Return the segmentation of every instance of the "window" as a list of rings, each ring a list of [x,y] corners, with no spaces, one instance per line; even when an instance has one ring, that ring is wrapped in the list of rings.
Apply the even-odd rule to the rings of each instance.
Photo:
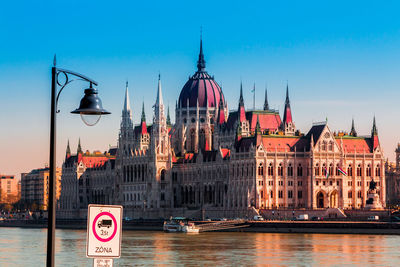
[[[319,185],[319,181],[316,181],[316,185],[318,186]]]
[[[325,180],[324,182],[323,180],[323,186],[327,185],[326,184]]]
[[[362,192],[360,191],[359,190],[357,196],[358,194],[358,198],[362,198]]]
[[[281,191],[278,191],[278,198],[283,198],[283,191],[279,190]]]
[[[273,198],[273,191],[270,191],[270,198]]]
[[[291,198],[289,199],[293,198],[293,192],[294,191],[290,190],[288,192],[288,198]]]
[[[330,181],[330,185],[331,187],[333,183],[331,182],[333,181]]]
[[[352,181],[348,181],[348,186],[352,186]]]
[[[297,168],[297,175],[299,176],[303,176],[303,169],[300,163]]]
[[[298,181],[298,186],[302,186],[302,181]]]
[[[329,146],[328,149],[329,151],[333,151],[333,142],[331,142],[333,141],[329,142]]]
[[[338,181],[336,181],[336,185],[339,186],[340,184],[340,182]]]
[[[263,174],[263,167],[262,163],[260,163],[258,169],[258,175],[262,176]]]
[[[332,162],[329,166],[329,175],[333,175],[334,171],[333,173],[333,165]]]
[[[283,176],[283,170],[282,163],[280,163],[278,167],[278,176]]]
[[[327,145],[326,141],[323,141],[322,144],[321,149],[322,151],[326,151]]]
[[[337,163],[335,172],[336,176],[340,176],[341,174],[339,171],[339,163],[338,165]]]
[[[361,166],[360,163],[357,167],[357,176],[361,176],[362,171],[361,170]]]
[[[348,191],[348,198],[352,198],[352,191]]]
[[[260,192],[261,198],[264,198],[264,195],[262,189]]]
[[[353,176],[352,167],[351,163],[348,167],[347,171],[348,175],[349,176]]]
[[[375,170],[375,176],[379,177],[381,174],[380,165],[378,164]]]
[[[327,172],[327,171],[326,167],[325,162],[322,167],[322,175],[325,176],[326,176]]]
[[[293,167],[290,162],[289,165],[287,169],[288,175],[289,176],[293,176]]]
[[[320,175],[320,170],[318,162],[315,166],[315,175],[318,176]]]
[[[293,186],[293,181],[288,181],[288,186]]]
[[[302,197],[302,192],[300,189],[298,192],[298,199],[301,199]]]
[[[268,174],[269,176],[273,176],[273,174],[274,172],[272,163],[270,163],[268,167]]]
[[[371,169],[370,164],[368,164],[366,170],[366,176],[369,177],[371,176]]]

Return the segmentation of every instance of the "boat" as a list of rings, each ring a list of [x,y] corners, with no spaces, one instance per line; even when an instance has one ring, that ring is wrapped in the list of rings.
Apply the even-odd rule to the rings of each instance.
[[[186,218],[184,217],[171,217],[169,221],[164,221],[163,230],[167,232],[178,232],[193,233],[197,233],[199,232],[199,228],[198,228],[191,222]]]

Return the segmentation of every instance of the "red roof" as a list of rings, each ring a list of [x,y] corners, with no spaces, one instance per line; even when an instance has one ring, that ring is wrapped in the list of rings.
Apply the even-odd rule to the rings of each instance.
[[[286,105],[285,109],[284,118],[285,121],[283,122],[286,123],[292,122],[292,118],[291,109],[289,105]]]
[[[281,123],[281,119],[278,113],[274,113],[270,112],[266,113],[262,112],[256,112],[250,111],[252,112],[247,112],[247,118],[250,122],[251,131],[255,131],[257,121],[257,117],[258,115],[261,131],[264,131],[268,129],[271,130],[276,130],[280,127]]]
[[[224,159],[228,156],[229,158],[231,151],[230,150],[225,148],[221,148],[222,156],[223,160]]]
[[[276,151],[278,152],[293,151],[294,146],[297,144],[300,139],[300,137],[288,137],[284,136],[280,137],[276,136],[263,136],[262,138],[262,142],[264,147],[266,151],[270,152],[274,152]]]
[[[109,158],[105,156],[86,156],[84,154],[79,162],[82,161],[87,168],[99,167],[104,165],[106,161],[108,161]]]
[[[146,122],[144,121],[142,121],[141,124],[141,134],[143,135],[148,133],[147,130]]]
[[[340,147],[342,141],[343,143],[343,151],[346,153],[358,153],[371,152],[371,148],[369,144],[369,140],[366,139],[368,138],[356,137],[346,137],[342,138],[338,137],[336,141]]]

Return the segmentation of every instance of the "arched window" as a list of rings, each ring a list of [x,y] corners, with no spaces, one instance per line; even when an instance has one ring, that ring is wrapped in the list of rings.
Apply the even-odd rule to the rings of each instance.
[[[301,177],[302,175],[303,177],[303,169],[300,163],[297,168],[297,175]]]
[[[380,175],[381,177],[381,172],[380,165],[378,164],[375,170],[375,176],[379,177]]]
[[[323,141],[321,146],[321,150],[324,151],[326,151],[327,147],[327,145],[326,141]]]
[[[336,167],[335,172],[336,176],[340,176],[341,174],[339,171],[339,164],[337,164]]]
[[[329,142],[328,150],[331,151],[333,151],[333,147],[334,147],[332,140],[331,142]]]
[[[349,177],[353,176],[352,167],[352,165],[350,164],[347,169],[347,172],[348,176],[351,176]]]
[[[293,167],[291,163],[289,163],[287,170],[288,176],[293,176]]]
[[[194,151],[195,149],[195,131],[193,128],[190,133],[190,147],[189,149],[190,151]]]
[[[325,176],[326,176],[327,172],[326,165],[325,162],[322,167],[322,175]]]
[[[165,181],[165,170],[164,168],[161,172],[160,176],[160,180],[163,181]]]
[[[357,167],[357,176],[361,176],[362,172],[360,163]]]
[[[263,165],[264,164],[260,163],[258,169],[258,175],[263,176]]]
[[[329,175],[333,175],[334,171],[333,173],[333,165],[332,162],[329,166]]]
[[[204,149],[205,149],[206,140],[205,131],[206,130],[202,129],[200,130],[199,147],[199,148]]]
[[[320,170],[319,165],[317,162],[314,169],[315,169],[315,175],[318,176],[320,175]]]
[[[370,164],[368,164],[366,170],[366,176],[370,177],[371,175],[371,169]]]
[[[268,167],[268,174],[269,176],[273,176],[274,172],[273,166],[271,162]]]
[[[278,176],[283,176],[283,168],[282,163],[279,163],[278,170]]]

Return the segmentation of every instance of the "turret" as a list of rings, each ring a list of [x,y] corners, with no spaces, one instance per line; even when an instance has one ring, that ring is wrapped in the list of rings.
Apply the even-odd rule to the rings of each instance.
[[[79,138],[77,150],[77,154],[79,154],[83,153],[81,146],[80,138]]]
[[[375,116],[374,116],[373,120],[373,124],[371,132],[371,137],[373,145],[373,150],[375,150],[379,145],[378,130],[377,131]]]
[[[354,123],[354,119],[352,119],[352,124],[350,132],[351,137],[352,136],[357,137],[357,133],[355,129]]]
[[[66,154],[66,159],[67,159],[71,156],[71,152],[70,148],[69,139],[67,143]]]
[[[295,131],[295,127],[294,123],[292,119],[291,106],[290,108],[289,91],[288,86],[287,84],[286,92],[286,96],[284,114],[282,123],[282,127],[281,127],[285,134],[286,135],[294,135]]]
[[[241,81],[240,88],[240,95],[239,99],[238,114],[239,121],[242,122],[246,120],[245,111],[243,96],[243,92],[242,83]]]
[[[169,104],[167,110],[167,115],[166,122],[168,126],[172,126],[171,125],[170,113]]]
[[[264,105],[264,109],[265,111],[269,110],[269,107],[267,93],[267,86],[265,89],[265,96]]]

